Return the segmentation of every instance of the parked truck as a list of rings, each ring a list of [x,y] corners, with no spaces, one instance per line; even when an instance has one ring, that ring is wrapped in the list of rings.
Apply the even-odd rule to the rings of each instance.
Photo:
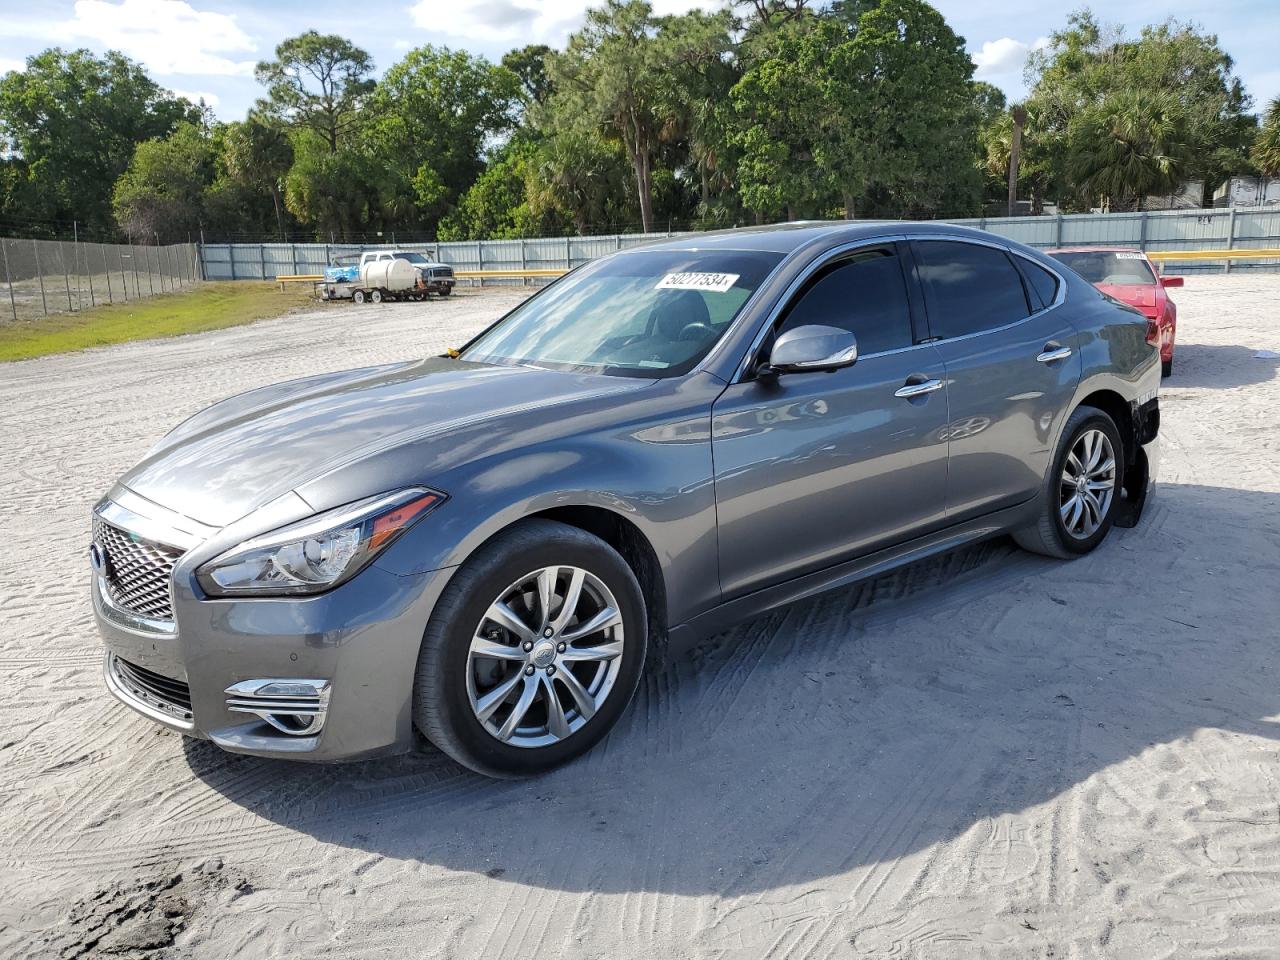
[[[424,300],[431,292],[441,296],[450,296],[456,281],[451,266],[431,260],[421,253],[412,251],[370,251],[360,254],[337,258],[334,264],[326,269],[321,291],[322,299],[350,299],[357,304],[403,299]]]

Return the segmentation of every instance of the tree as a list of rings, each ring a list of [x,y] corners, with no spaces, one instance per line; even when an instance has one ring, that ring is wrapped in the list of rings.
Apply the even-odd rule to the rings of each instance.
[[[114,186],[113,206],[116,219],[129,238],[151,241],[154,237],[166,243],[183,239],[200,228],[204,191],[214,178],[214,153],[205,129],[185,121],[167,138],[144,141],[136,147],[132,161]]]
[[[1247,165],[1248,149],[1255,132],[1255,121],[1249,113],[1251,102],[1234,70],[1233,60],[1218,45],[1216,37],[1174,20],[1144,28],[1136,39],[1129,39],[1120,28],[1105,28],[1087,11],[1071,15],[1066,28],[1053,34],[1051,46],[1030,56],[1027,73],[1032,85],[1026,134],[1028,144],[1043,157],[1050,189],[1069,207],[1087,208],[1100,198],[1079,177],[1090,165],[1090,132],[1127,127],[1147,143],[1133,146],[1130,153],[1170,148],[1178,151],[1157,164],[1187,180],[1203,180],[1211,184]],[[1133,203],[1146,194],[1152,171],[1151,163],[1132,162],[1129,167],[1139,179],[1131,183],[1111,182],[1110,203]]]
[[[1268,177],[1280,177],[1280,96],[1271,101],[1266,111],[1264,121],[1253,147],[1251,157],[1261,174]]]
[[[384,224],[382,196],[384,184],[380,183],[380,173],[386,174],[365,150],[355,145],[342,145],[336,152],[330,150],[327,138],[313,130],[303,129],[293,136],[294,162],[285,180],[285,201],[287,209],[303,223],[313,228],[318,236],[327,237],[331,234],[347,239],[381,229]]]
[[[541,106],[546,102],[554,89],[547,67],[547,59],[553,52],[552,48],[544,44],[531,44],[508,52],[501,60],[501,66],[511,71],[518,79],[525,103],[532,106]]]
[[[289,123],[309,128],[321,136],[327,144],[330,153],[336,153],[341,143],[353,133],[359,124],[361,108],[376,84],[370,79],[374,63],[367,53],[344,38],[334,35],[322,35],[312,30],[278,44],[275,60],[260,62],[255,69],[255,78],[268,88],[268,99],[262,106],[265,112]]]
[[[129,165],[138,143],[168,136],[182,121],[198,122],[199,110],[158,86],[139,65],[115,51],[98,58],[85,49],[69,52],[54,48],[29,58],[25,70],[9,72],[0,81],[0,154],[7,153],[4,191],[0,196],[0,215],[46,221],[81,221],[93,233],[115,232],[111,211],[114,184]]]
[[[286,237],[283,197],[284,180],[293,164],[293,148],[286,131],[278,125],[261,116],[251,113],[245,121],[230,125],[224,136],[223,159],[229,176],[243,185],[265,188],[271,197],[278,231],[282,240]]]
[[[1083,111],[1072,131],[1069,174],[1083,196],[1095,198],[1108,208],[1114,204],[1122,207],[1139,206],[1145,196],[1174,193],[1184,177],[1186,149],[1184,119],[1174,97],[1166,93],[1134,90],[1112,93],[1100,103]]]
[[[876,214],[916,216],[968,212],[977,204],[977,93],[971,80],[973,66],[960,39],[925,0],[865,0],[843,4],[837,14],[819,19],[811,29],[779,39],[772,54],[752,67],[732,92],[742,123],[740,176],[745,203],[767,212],[782,204],[790,214],[842,208],[846,216]]]
[[[569,222],[555,204],[531,204],[529,183],[540,175],[538,167],[542,145],[527,139],[518,139],[510,142],[495,156],[486,169],[461,198],[455,209],[441,221],[439,235],[441,240],[468,240],[552,236],[565,233]]]
[[[484,170],[483,152],[487,143],[512,129],[520,82],[510,70],[468,53],[428,45],[409,52],[404,59],[389,69],[370,103],[367,139],[374,156],[385,165],[393,191],[405,199],[409,216],[415,214],[434,224]]]
[[[566,51],[550,60],[550,74],[557,89],[552,107],[554,122],[561,127],[587,126],[621,143],[631,165],[643,231],[653,230],[653,161],[663,125],[659,109],[661,77],[664,67],[656,40],[657,26],[648,0],[606,0],[603,7],[588,10],[584,27],[569,39]]]
[[[726,156],[729,152],[731,114],[728,94],[741,75],[733,56],[732,21],[727,11],[708,13],[696,10],[684,15],[664,18],[659,22],[657,38],[659,54],[666,66],[662,74],[657,107],[664,123],[664,139],[680,144],[696,174],[701,213],[705,217],[710,209],[714,187],[728,188]]]

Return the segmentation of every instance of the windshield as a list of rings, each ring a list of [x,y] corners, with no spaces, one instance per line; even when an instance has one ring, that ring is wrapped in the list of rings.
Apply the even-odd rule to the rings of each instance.
[[[418,264],[425,264],[430,262],[426,257],[419,253],[399,253],[395,254],[395,258],[407,261],[408,262]]]
[[[1149,264],[1140,252],[1103,252],[1081,251],[1050,253],[1052,257],[1070,267],[1091,283],[1121,286],[1151,285],[1157,282]]]
[[[592,371],[623,376],[666,377],[688,373],[711,349],[782,256],[768,251],[633,251],[587,267],[564,278],[524,304],[474,341],[461,355],[467,360]]]

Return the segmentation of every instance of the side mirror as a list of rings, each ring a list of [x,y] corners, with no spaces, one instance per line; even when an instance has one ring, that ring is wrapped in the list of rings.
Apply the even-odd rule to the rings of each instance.
[[[857,343],[854,334],[844,329],[823,325],[804,325],[789,330],[779,335],[773,346],[766,365],[758,372],[764,375],[835,370],[852,365],[858,357]]]
[[[1179,275],[1180,276],[1163,276],[1159,279],[1163,287],[1184,287],[1184,277]]]

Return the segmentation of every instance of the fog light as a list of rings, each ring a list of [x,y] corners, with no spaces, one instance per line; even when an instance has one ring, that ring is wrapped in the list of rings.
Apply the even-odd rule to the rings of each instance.
[[[326,680],[288,679],[257,679],[238,682],[227,688],[227,709],[231,712],[251,714],[258,717],[280,732],[293,736],[312,736],[318,734],[323,727],[329,699],[330,683]]]

